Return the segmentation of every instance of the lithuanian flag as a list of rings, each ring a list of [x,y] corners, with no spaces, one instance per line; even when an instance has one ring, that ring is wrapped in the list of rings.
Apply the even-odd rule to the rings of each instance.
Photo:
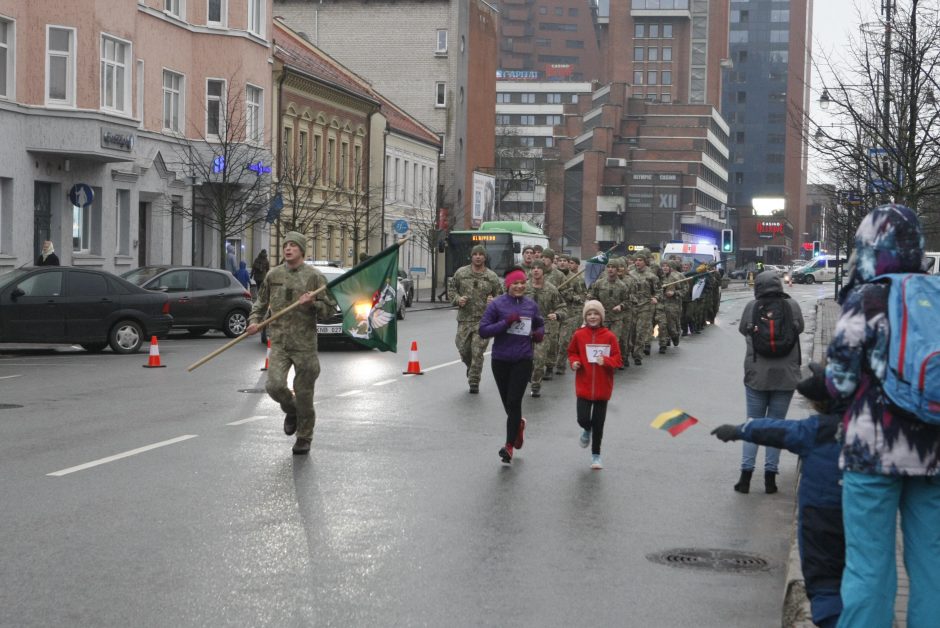
[[[670,433],[674,437],[678,435],[693,425],[698,423],[698,419],[678,409],[672,410],[659,414],[650,426]]]

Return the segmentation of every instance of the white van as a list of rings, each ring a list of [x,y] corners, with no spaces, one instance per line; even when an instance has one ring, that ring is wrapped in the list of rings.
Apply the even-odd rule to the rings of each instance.
[[[674,256],[678,257],[682,262],[689,262],[693,271],[701,264],[714,264],[720,261],[720,254],[718,246],[711,244],[671,243],[667,243],[660,258],[667,261]]]
[[[792,282],[810,284],[826,281],[835,281],[837,268],[841,267],[845,262],[844,258],[839,258],[833,255],[823,255],[809,261],[808,263],[798,268],[794,268],[791,274]]]

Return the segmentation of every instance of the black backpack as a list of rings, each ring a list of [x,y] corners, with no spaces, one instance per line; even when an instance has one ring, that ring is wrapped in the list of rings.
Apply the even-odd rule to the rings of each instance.
[[[784,293],[760,298],[756,300],[753,310],[752,321],[752,342],[755,362],[758,355],[768,358],[782,358],[787,356],[798,341],[798,335],[794,327],[792,311],[786,300],[790,297]]]

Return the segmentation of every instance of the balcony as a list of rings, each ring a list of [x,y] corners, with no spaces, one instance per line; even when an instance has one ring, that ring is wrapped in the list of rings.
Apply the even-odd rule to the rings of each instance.
[[[624,204],[623,187],[619,187],[620,195],[614,194],[598,196],[596,200],[597,204],[597,210],[599,213],[614,214],[623,214]],[[601,192],[611,191],[617,186],[606,186]]]
[[[691,19],[690,6],[690,0],[631,0],[631,17],[674,17]]]
[[[596,235],[595,240],[599,242],[624,242],[622,225],[606,226],[608,225],[598,225],[596,228]]]

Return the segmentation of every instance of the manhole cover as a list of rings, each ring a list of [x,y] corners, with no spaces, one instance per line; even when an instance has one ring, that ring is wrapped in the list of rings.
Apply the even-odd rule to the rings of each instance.
[[[13,409],[20,408],[24,407],[22,405],[14,404],[0,404],[0,410],[5,409]]]
[[[265,393],[267,389],[259,388],[248,388],[246,389],[238,389],[238,392],[245,393],[250,393],[254,394]]]
[[[764,571],[770,569],[770,563],[763,557],[753,554],[728,550],[710,549],[680,548],[648,555],[647,559],[655,563],[678,567],[721,572],[747,572]]]

